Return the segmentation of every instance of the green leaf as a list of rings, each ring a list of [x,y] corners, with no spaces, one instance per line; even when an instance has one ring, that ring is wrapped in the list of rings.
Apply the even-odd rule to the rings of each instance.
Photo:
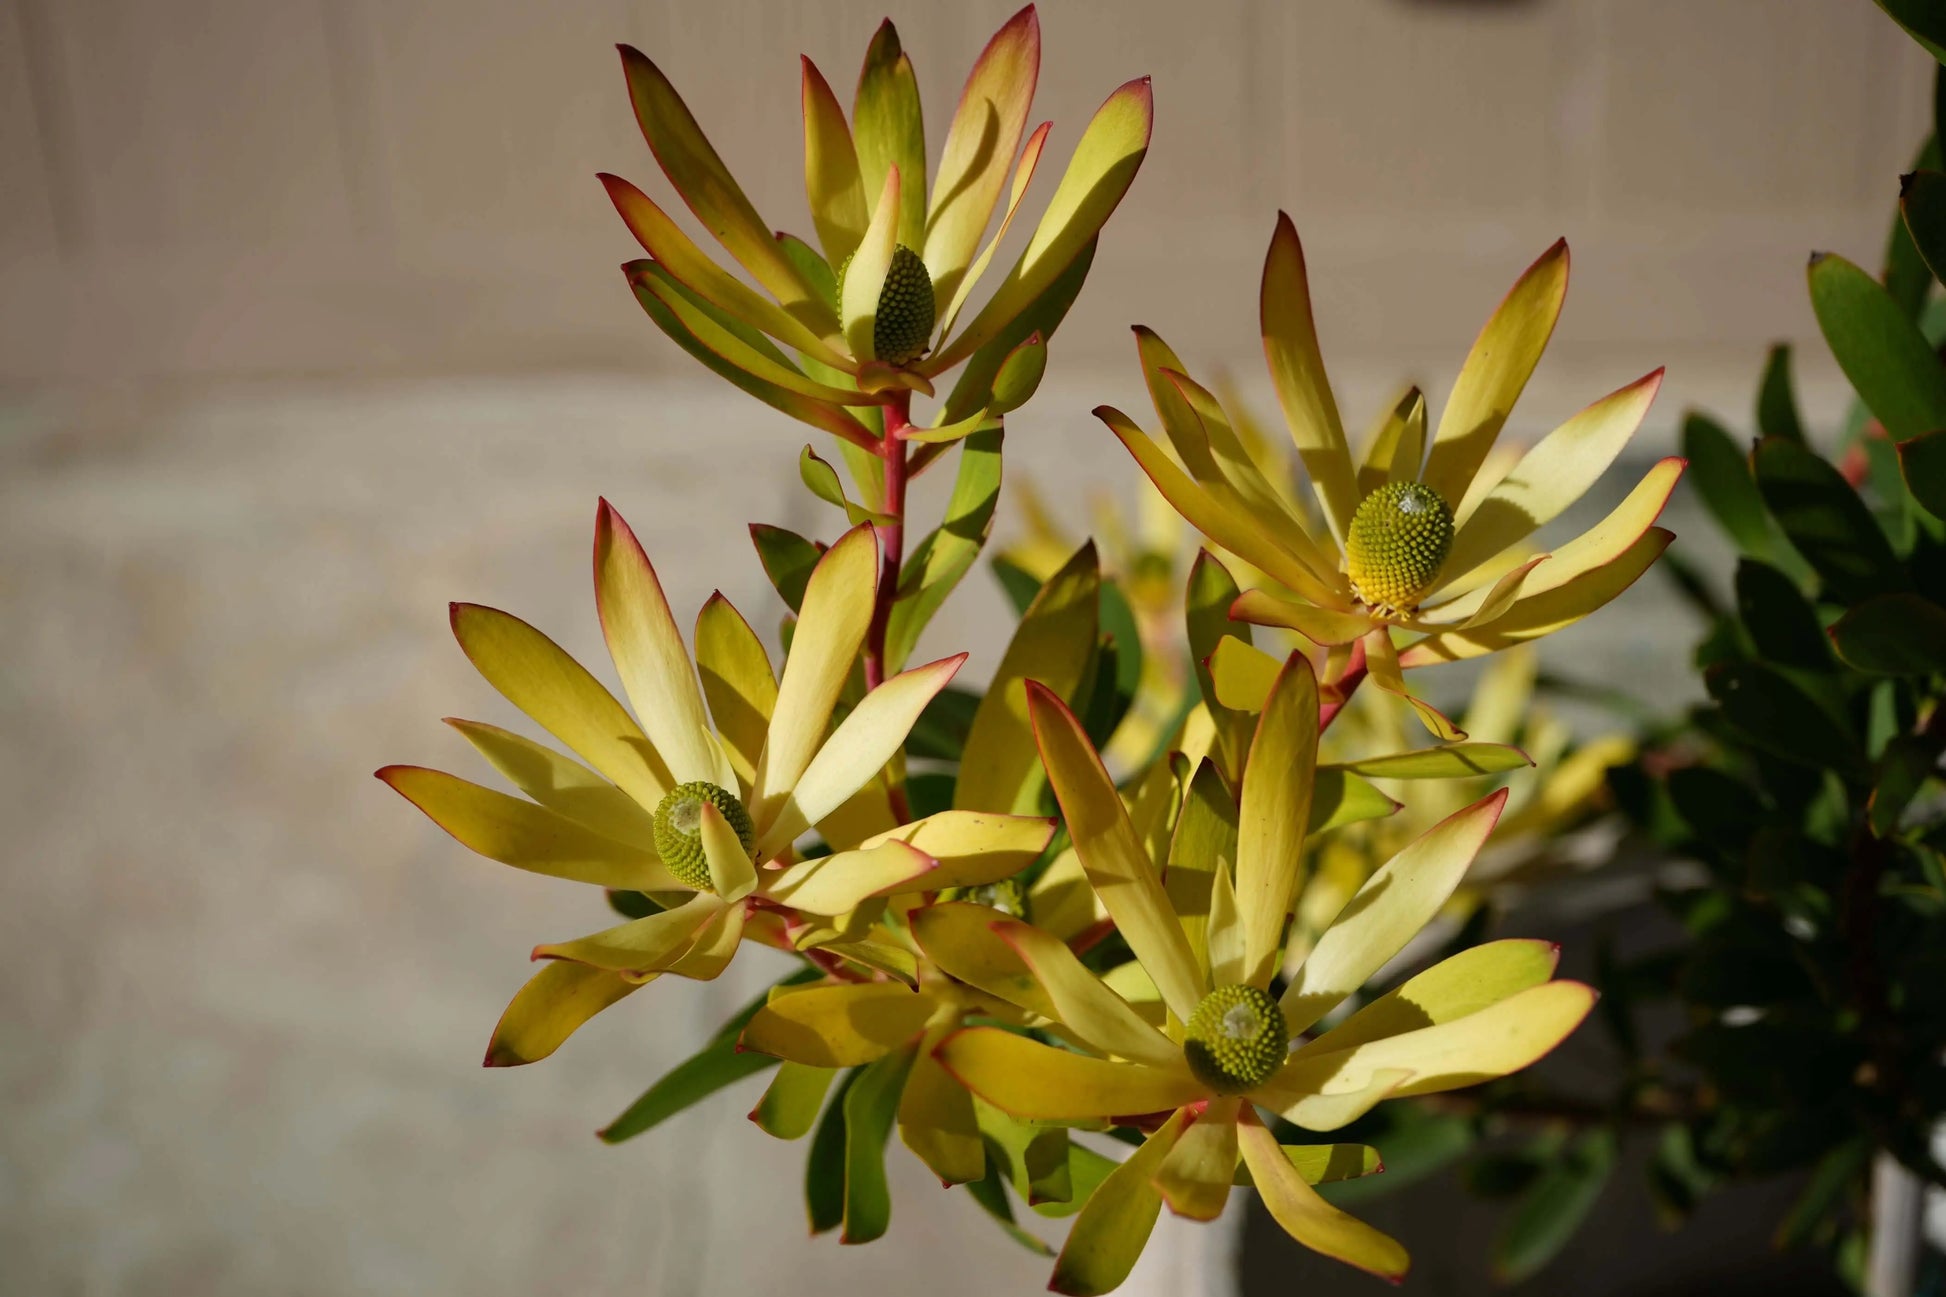
[[[1502,1282],[1515,1283],[1538,1272],[1559,1253],[1592,1211],[1613,1170],[1616,1157],[1616,1141],[1612,1130],[1598,1129],[1585,1133],[1545,1170],[1530,1187],[1496,1239],[1493,1250],[1494,1276]]]
[[[911,59],[905,54],[893,23],[888,19],[881,23],[868,47],[856,91],[853,113],[853,132],[863,190],[869,204],[879,195],[890,167],[897,166],[901,174],[899,219],[896,240],[916,252],[923,250],[927,176],[925,140],[920,96]]]
[[[992,559],[990,567],[1003,592],[1012,606],[1016,617],[1023,616],[1042,587],[1042,582],[1002,554]]]
[[[677,1066],[650,1087],[616,1119],[597,1133],[604,1142],[617,1144],[642,1133],[720,1089],[779,1062],[762,1054],[737,1052],[737,1040],[743,1028],[768,1001],[768,991],[739,1009],[717,1032],[706,1047]],[[814,970],[803,970],[781,983],[786,985],[817,976]]]
[[[1033,678],[1073,706],[1096,651],[1100,605],[1099,565],[1093,542],[1085,543],[1042,588],[1022,618],[976,714],[965,745],[955,804],[961,809],[1020,814],[1037,814],[1046,780],[1027,714],[1024,681]]]
[[[1777,1229],[1774,1242],[1778,1248],[1787,1248],[1803,1242],[1840,1212],[1842,1203],[1868,1174],[1874,1151],[1873,1142],[1862,1134],[1833,1148],[1820,1159],[1805,1188]]]
[[[1808,271],[1812,305],[1830,349],[1855,390],[1894,441],[1900,441],[1946,426],[1946,374],[1934,349],[1882,283],[1860,268],[1834,253],[1814,255]]]
[[[1921,675],[1946,670],[1946,609],[1916,594],[1898,593],[1871,598],[1855,605],[1832,627],[1831,636],[1839,654],[1848,664],[1867,672],[1892,675]]]
[[[1935,277],[1946,281],[1946,176],[1935,170],[1918,170],[1904,177],[1901,184],[1900,207],[1904,225],[1919,255]]]
[[[848,1145],[845,1101],[863,1069],[854,1068],[845,1073],[814,1134],[806,1159],[805,1190],[810,1232],[816,1234],[827,1232],[843,1223],[845,1215],[846,1154]]]
[[[777,1064],[777,1059],[754,1053],[739,1053],[733,1039],[709,1046],[678,1065],[647,1090],[617,1118],[597,1133],[605,1143],[616,1144],[640,1134],[728,1085]]]
[[[1071,1174],[1071,1140],[1067,1128],[1020,1121],[975,1098],[976,1117],[987,1148],[990,1164],[999,1169],[1019,1196],[1030,1204],[1049,1202],[1065,1203],[1073,1197]]]
[[[965,1186],[968,1192],[1014,1241],[1037,1255],[1045,1257],[1054,1255],[1053,1250],[1045,1242],[1017,1225],[998,1164],[989,1158],[986,1176],[981,1180],[969,1182]]]
[[[884,1166],[884,1154],[917,1044],[889,1054],[866,1067],[842,1097],[845,1120],[844,1227],[841,1241],[848,1244],[866,1243],[882,1236],[889,1223],[891,1204]]]
[[[1791,347],[1787,344],[1775,344],[1768,354],[1758,397],[1756,410],[1757,424],[1763,436],[1780,437],[1801,443],[1806,440],[1793,393],[1791,374]]]
[[[1389,816],[1399,809],[1400,804],[1384,794],[1364,779],[1340,769],[1321,767],[1316,770],[1307,834],[1314,835],[1352,823]]]
[[[1044,375],[1047,361],[1047,347],[1041,335],[1035,331],[1008,353],[996,372],[992,385],[990,409],[992,414],[1003,415],[1021,407],[1034,395]]]
[[[1914,500],[1933,517],[1946,521],[1946,429],[1940,429],[1897,444],[1901,473],[1908,491]]]
[[[750,1116],[754,1123],[773,1137],[788,1140],[801,1138],[812,1130],[826,1094],[838,1074],[837,1070],[807,1065],[785,1060]]]
[[[1384,1158],[1385,1174],[1341,1181],[1320,1189],[1324,1197],[1336,1205],[1349,1208],[1429,1178],[1464,1156],[1478,1142],[1479,1134],[1473,1122],[1465,1117],[1435,1112],[1413,1102],[1385,1104],[1357,1124],[1352,1136],[1380,1149]],[[1280,1123],[1280,1139],[1290,1137],[1295,1128]]]
[[[623,266],[638,304],[667,336],[710,370],[753,397],[809,425],[850,441],[870,441],[872,435],[867,427],[841,407],[794,392],[752,374],[723,357],[696,336],[674,310],[648,287],[649,279],[656,278],[698,302],[702,301],[673,281],[654,261],[638,260]],[[719,323],[727,319],[718,313]]]
[[[1937,741],[1914,735],[1900,735],[1889,740],[1879,762],[1878,775],[1868,806],[1870,822],[1874,833],[1880,837],[1890,837],[1896,832],[1901,816],[1927,781],[1937,776],[1941,750]]]
[[[1112,580],[1103,580],[1100,586],[1099,633],[1113,642],[1115,649],[1114,691],[1120,699],[1132,699],[1139,685],[1143,663],[1143,651],[1139,628],[1131,605],[1119,584]]]
[[[1856,773],[1864,761],[1855,739],[1799,687],[1775,669],[1753,662],[1728,662],[1707,671],[1705,685],[1726,719],[1752,742],[1775,755],[1796,764]]]
[[[1333,764],[1320,769],[1335,769],[1371,778],[1417,779],[1466,778],[1528,767],[1534,764],[1519,748],[1504,744],[1476,742],[1462,742],[1442,746]]]
[[[1192,777],[1170,843],[1163,880],[1171,905],[1181,920],[1193,954],[1201,961],[1207,953],[1207,928],[1214,873],[1219,859],[1236,861],[1239,834],[1237,804],[1212,760],[1203,758]]]
[[[1049,1218],[1063,1218],[1079,1212],[1087,1203],[1096,1189],[1119,1164],[1112,1159],[1071,1139],[1067,1143],[1068,1169],[1070,1196],[1066,1201],[1049,1200],[1033,1204],[1036,1213]]]
[[[763,568],[772,585],[793,613],[799,612],[809,576],[823,553],[823,547],[791,531],[766,524],[752,523],[749,531]]]
[[[799,466],[801,480],[813,494],[842,510],[853,527],[868,522],[878,526],[890,525],[894,520],[890,515],[869,510],[851,501],[846,495],[836,470],[827,462],[817,455],[811,446],[806,445],[801,452]]]
[[[1922,321],[1935,276],[1913,239],[1902,204],[1890,223],[1882,279],[1891,295],[1910,320]],[[1930,135],[1908,171],[1937,171],[1941,165],[1937,133]],[[1935,112],[1942,106],[1936,97]]]
[[[1031,336],[1038,335],[1045,343],[1051,340],[1078,295],[1088,275],[1095,253],[1096,241],[1091,239],[1069,266],[1014,318],[969,358],[945,404],[941,419],[951,423],[991,404],[993,391],[1002,365]]]
[[[1833,664],[1829,642],[1812,606],[1790,578],[1762,561],[1746,558],[1739,562],[1734,580],[1739,617],[1760,657],[1777,665],[1815,671],[1829,670]]]
[[[1761,555],[1770,550],[1770,534],[1763,506],[1747,459],[1725,428],[1706,416],[1692,412],[1685,418],[1682,435],[1683,453],[1689,462],[1688,476],[1708,510],[1742,553]]]
[[[1824,581],[1827,594],[1835,600],[1849,601],[1904,588],[1907,579],[1882,531],[1854,489],[1833,466],[1802,445],[1769,437],[1760,443],[1754,456],[1756,483],[1769,510],[1795,548]]]
[[[1865,492],[1882,530],[1896,553],[1910,553],[1915,537],[1918,517],[1904,484],[1897,444],[1883,436],[1873,435],[1861,438],[1857,445],[1863,450],[1866,460]]]
[[[898,597],[891,611],[887,632],[888,673],[902,669],[926,625],[973,565],[989,537],[1001,489],[1003,432],[997,428],[968,435],[961,443],[959,470],[940,527],[923,537],[903,566]]]
[[[906,746],[908,755],[939,760],[958,761],[982,697],[979,693],[948,684],[927,704],[911,731]]]
[[[1880,7],[1939,62],[1946,65],[1946,12],[1933,0],[1875,0]]]

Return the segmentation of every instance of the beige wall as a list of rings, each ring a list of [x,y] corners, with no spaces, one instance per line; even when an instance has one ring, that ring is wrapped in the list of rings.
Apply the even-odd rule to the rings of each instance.
[[[665,63],[770,220],[803,227],[794,55],[807,51],[845,86],[886,0],[708,0],[0,0],[0,381],[688,364],[640,318],[613,269],[633,248],[591,177],[600,168],[660,181],[631,120],[610,43],[631,40]],[[1122,355],[1125,323],[1143,318],[1201,358],[1250,346],[1253,280],[1275,207],[1291,208],[1311,248],[1328,345],[1341,357],[1444,371],[1514,272],[1558,233],[1570,236],[1579,272],[1556,363],[1599,365],[1608,387],[1668,358],[1744,375],[1771,335],[1810,332],[1798,266],[1813,245],[1876,261],[1893,187],[1928,117],[1929,63],[1863,0],[1112,0],[1048,0],[1039,114],[1056,119],[1055,152],[1064,157],[1092,106],[1125,76],[1154,73],[1159,123],[1149,163],[1112,231],[1068,343],[1072,356]],[[965,65],[1014,0],[915,1],[895,7],[924,84],[935,147]]]

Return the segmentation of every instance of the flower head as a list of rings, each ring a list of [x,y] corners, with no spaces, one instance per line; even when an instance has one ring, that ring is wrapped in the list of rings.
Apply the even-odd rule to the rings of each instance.
[[[745,937],[790,949],[818,948],[878,970],[888,957],[864,934],[887,896],[1004,879],[1040,854],[1052,831],[1045,818],[952,811],[902,825],[882,795],[861,794],[902,746],[921,710],[954,675],[965,655],[910,669],[857,698],[835,727],[832,723],[867,629],[877,580],[877,549],[869,527],[854,528],[823,554],[809,578],[781,679],[749,625],[719,593],[699,613],[692,662],[649,559],[620,515],[603,500],[595,529],[595,589],[603,633],[635,715],[544,634],[509,614],[469,603],[452,605],[454,635],[488,682],[581,760],[482,722],[451,722],[526,798],[417,766],[387,766],[377,774],[465,846],[514,867],[642,895],[645,914],[587,937],[536,946],[533,958],[551,961],[516,997],[495,1033],[489,1063],[522,1063],[546,1056],[588,1017],[664,972],[705,980],[720,975]],[[792,864],[794,844],[815,827],[832,853]]]
[[[1504,797],[1497,793],[1456,813],[1402,850],[1349,902],[1278,997],[1270,990],[1311,811],[1318,729],[1318,694],[1308,661],[1293,653],[1273,686],[1256,728],[1228,836],[1209,834],[1209,851],[1171,867],[1196,870],[1208,886],[1198,897],[1174,877],[1166,883],[1143,849],[1117,792],[1074,716],[1050,693],[1030,689],[1030,704],[1043,758],[1083,866],[1146,977],[1117,979],[1131,999],[1085,968],[1067,945],[1040,930],[971,905],[937,905],[913,912],[913,931],[931,958],[949,973],[1046,1021],[1073,1049],[1056,1048],[1002,1028],[970,1027],[946,1036],[937,1053],[947,1070],[977,1095],[1019,1118],[1054,1122],[1108,1120],[1150,1128],[1146,1143],[1095,1190],[1057,1263],[1054,1288],[1069,1293],[1105,1293],[1125,1278],[1147,1235],[1126,1222],[1152,1218],[1158,1199],[1192,1218],[1213,1219],[1226,1202],[1240,1159],[1275,1219],[1306,1246],[1388,1277],[1402,1275],[1408,1259],[1398,1243],[1326,1203],[1308,1184],[1304,1168],[1330,1164],[1328,1151],[1281,1147],[1258,1112],[1259,1106],[1313,1132],[1339,1129],[1389,1097],[1438,1092],[1519,1070],[1547,1052],[1582,1020],[1595,998],[1585,985],[1551,981],[1556,950],[1545,942],[1495,941],[1439,963],[1313,1038],[1303,1037],[1397,954],[1446,901],[1495,825]]]
[[[712,259],[643,191],[614,175],[600,177],[624,222],[649,255],[623,267],[643,308],[679,345],[744,390],[791,415],[865,447],[880,435],[875,406],[932,391],[932,378],[970,361],[943,418],[968,428],[1025,400],[1040,375],[1036,358],[1081,287],[1100,231],[1140,167],[1151,132],[1151,94],[1146,77],[1117,88],[1095,115],[1019,259],[962,328],[959,319],[1019,209],[1048,141],[1051,123],[1027,130],[1040,62],[1040,28],[1030,5],[993,35],[969,75],[935,167],[929,169],[916,76],[891,22],[881,24],[867,51],[849,117],[816,64],[802,59],[804,178],[817,247],[774,229],[760,216],[661,68],[633,47],[620,51],[635,115],[663,173],[699,221],[759,287],[753,288]],[[999,227],[982,245],[997,210]]]
[[[1445,740],[1465,737],[1451,721],[1406,691],[1402,669],[1487,654],[1571,625],[1624,591],[1659,556],[1672,534],[1653,525],[1685,465],[1681,458],[1662,459],[1602,522],[1552,551],[1533,552],[1530,537],[1579,499],[1626,446],[1661,384],[1660,369],[1599,400],[1516,458],[1493,455],[1496,438],[1541,356],[1564,299],[1569,259],[1565,243],[1556,243],[1522,275],[1477,339],[1430,440],[1425,399],[1410,389],[1381,415],[1358,462],[1354,462],[1318,349],[1302,249],[1289,217],[1280,216],[1264,268],[1260,306],[1265,349],[1280,405],[1320,508],[1317,513],[1288,498],[1217,397],[1188,376],[1174,354],[1154,333],[1138,329],[1138,351],[1172,455],[1117,409],[1097,409],[1165,497],[1208,538],[1266,574],[1290,594],[1246,590],[1231,611],[1240,620],[1292,629],[1329,648],[1360,646],[1372,679],[1381,689],[1407,698],[1430,730]]]

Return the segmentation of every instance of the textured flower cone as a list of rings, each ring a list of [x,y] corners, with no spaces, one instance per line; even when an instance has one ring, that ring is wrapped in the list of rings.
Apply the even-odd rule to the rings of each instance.
[[[465,847],[515,868],[656,898],[650,913],[597,933],[534,947],[533,958],[550,961],[515,997],[495,1030],[487,1062],[508,1066],[545,1058],[587,1019],[666,972],[702,981],[721,976],[746,938],[791,948],[784,929],[864,971],[915,982],[916,970],[840,920],[894,896],[948,887],[978,887],[1011,877],[1044,850],[1053,826],[1043,817],[944,812],[902,825],[884,796],[854,800],[900,750],[919,715],[955,673],[964,655],[900,672],[865,694],[834,724],[835,710],[866,635],[877,583],[878,547],[869,524],[844,534],[819,558],[806,583],[790,651],[780,677],[748,623],[718,594],[698,615],[694,656],[682,639],[654,569],[628,526],[604,500],[595,527],[596,602],[605,639],[634,714],[552,641],[520,619],[479,605],[453,604],[453,632],[482,676],[575,757],[497,727],[461,720],[452,724],[527,797],[512,796],[436,770],[392,765],[377,774]],[[794,842],[815,828],[832,852],[792,864]]]
[[[1451,546],[1454,532],[1451,509],[1438,493],[1420,482],[1404,481],[1385,484],[1362,500],[1352,518],[1346,544],[1347,574],[1356,593],[1365,603],[1383,612],[1414,611],[1422,595],[1432,586]]]
[[[956,440],[1025,401],[1038,381],[1037,359],[1086,278],[1098,234],[1127,191],[1146,154],[1153,122],[1148,78],[1129,80],[1112,93],[1089,121],[1017,260],[1003,273],[993,264],[1038,172],[1052,124],[1028,129],[1042,52],[1038,16],[1030,4],[1000,27],[973,63],[938,155],[929,159],[916,72],[891,22],[882,23],[868,45],[849,112],[810,58],[801,63],[802,173],[815,241],[781,232],[758,211],[662,68],[633,47],[621,50],[630,99],[644,137],[670,184],[742,273],[732,273],[639,188],[615,175],[600,176],[611,201],[648,256],[623,268],[642,308],[672,340],[719,375],[775,409],[866,449],[877,443],[872,420],[853,411],[933,392],[932,379],[965,363],[966,375],[947,397],[930,441]],[[991,268],[999,279],[976,310],[971,297]],[[1017,382],[1023,366],[1035,372],[1032,383]]]
[[[1493,653],[1572,625],[1628,589],[1673,538],[1654,524],[1686,465],[1679,457],[1660,460],[1609,515],[1583,534],[1551,549],[1536,548],[1531,537],[1579,499],[1624,449],[1660,387],[1660,369],[1593,403],[1518,456],[1496,451],[1496,439],[1541,357],[1565,298],[1568,264],[1566,243],[1556,243],[1523,274],[1478,336],[1434,429],[1422,394],[1410,388],[1379,415],[1359,459],[1353,457],[1318,346],[1303,250],[1289,218],[1280,215],[1264,266],[1259,307],[1266,358],[1289,432],[1315,496],[1315,507],[1280,490],[1284,466],[1263,461],[1242,420],[1193,379],[1161,338],[1138,328],[1138,353],[1168,446],[1110,406],[1096,410],[1173,507],[1207,537],[1284,589],[1245,591],[1230,610],[1237,620],[1292,629],[1327,649],[1362,642],[1372,684],[1409,702],[1427,728],[1446,742],[1465,738],[1464,731],[1405,687],[1405,669]]]
[[[1494,827],[1506,795],[1498,792],[1454,814],[1402,849],[1344,907],[1278,998],[1268,992],[1299,877],[1316,770],[1319,693],[1307,659],[1293,653],[1269,689],[1243,771],[1228,847],[1204,838],[1209,855],[1172,858],[1167,885],[1078,719],[1050,692],[1030,683],[1026,695],[1041,754],[1088,882],[1132,951],[1140,977],[1097,977],[1058,937],[972,904],[935,905],[912,913],[913,933],[928,955],[953,977],[1056,1023],[1075,1048],[1048,1046],[1006,1030],[972,1026],[947,1035],[936,1052],[945,1069],[982,1099],[1021,1120],[1061,1123],[1166,1113],[1139,1149],[1104,1179],[1077,1216],[1050,1286],[1066,1294],[1107,1293],[1134,1268],[1162,1203],[1191,1218],[1213,1220],[1222,1210],[1242,1164],[1273,1218],[1303,1245],[1390,1279],[1402,1277],[1409,1260],[1400,1244],[1327,1203],[1312,1187],[1338,1167],[1375,1165],[1357,1145],[1279,1145],[1257,1110],[1263,1107],[1310,1131],[1339,1130],[1389,1097],[1439,1092],[1503,1075],[1531,1064],[1578,1026],[1595,999],[1587,986],[1552,980],[1557,951],[1546,942],[1498,941],[1444,960],[1289,1052],[1287,1047],[1363,986],[1445,905]],[[1204,881],[1177,901],[1185,876]]]

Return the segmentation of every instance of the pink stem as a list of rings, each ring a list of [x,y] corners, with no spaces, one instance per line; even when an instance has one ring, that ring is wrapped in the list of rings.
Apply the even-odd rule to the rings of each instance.
[[[900,584],[909,459],[904,435],[909,428],[910,392],[901,392],[897,400],[884,406],[884,436],[878,447],[885,466],[885,486],[882,510],[891,520],[875,527],[883,553],[881,571],[865,648],[864,673],[867,690],[877,688],[886,678],[889,619]],[[887,793],[894,814],[901,824],[911,818],[903,782],[887,781]]]
[[[1368,672],[1364,642],[1360,640],[1354,644],[1345,669],[1337,679],[1325,687],[1334,697],[1321,701],[1319,728],[1321,733],[1327,729],[1347,704]]]

